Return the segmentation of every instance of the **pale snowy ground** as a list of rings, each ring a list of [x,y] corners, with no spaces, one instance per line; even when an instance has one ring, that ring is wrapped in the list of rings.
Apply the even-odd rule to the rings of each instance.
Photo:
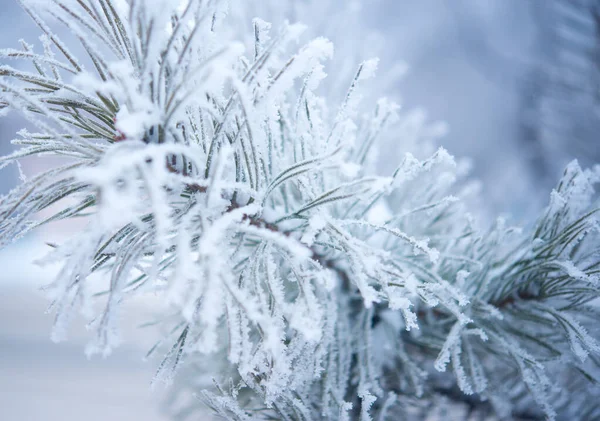
[[[141,304],[136,305],[126,318],[130,330],[127,334],[131,340],[109,358],[95,357],[89,361],[84,354],[85,343],[88,337],[80,321],[75,321],[69,341],[58,345],[50,341],[52,315],[44,314],[49,301],[38,290],[38,286],[48,281],[49,273],[27,263],[35,251],[28,242],[0,252],[0,421],[128,421],[132,420],[155,421],[164,421],[168,418],[161,414],[159,406],[163,393],[160,387],[153,391],[149,389],[156,362],[141,362],[149,342],[142,331],[134,328],[135,322],[147,309]]]

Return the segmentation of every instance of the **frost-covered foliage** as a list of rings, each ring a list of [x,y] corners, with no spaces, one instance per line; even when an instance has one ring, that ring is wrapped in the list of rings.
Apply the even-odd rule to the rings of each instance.
[[[168,332],[150,352],[165,352],[156,380],[170,381],[174,375],[193,379],[188,384],[215,413],[229,420],[389,420],[445,417],[489,416],[519,419],[592,419],[600,417],[600,404],[596,401],[600,344],[597,322],[600,275],[599,235],[593,184],[600,182],[600,168],[584,172],[575,162],[568,167],[547,208],[531,230],[517,230],[500,220],[488,230],[481,230],[465,210],[464,199],[473,193],[462,169],[443,148],[422,161],[407,153],[394,172],[380,174],[373,158],[384,131],[405,141],[394,103],[380,99],[367,114],[360,93],[374,75],[378,62],[369,59],[358,66],[340,104],[320,95],[320,86],[327,83],[324,62],[333,55],[333,44],[320,37],[297,47],[304,26],[297,24],[272,25],[260,19],[253,20],[252,46],[234,42],[225,1],[53,0],[22,5],[43,31],[41,51],[23,42],[22,48],[1,50],[2,59],[26,59],[34,65],[30,73],[5,64],[0,67],[0,105],[23,112],[37,129],[20,131],[17,152],[0,160],[2,167],[29,156],[58,156],[63,164],[24,181],[0,201],[0,245],[6,245],[40,225],[61,219],[82,219],[86,225],[70,239],[56,246],[41,263],[60,262],[63,268],[49,289],[56,312],[55,340],[63,338],[70,314],[82,310],[95,334],[87,352],[108,354],[118,343],[119,308],[130,299],[154,293],[170,306],[152,321]],[[66,24],[86,50],[85,64],[50,30],[49,18]],[[40,221],[35,216],[49,207],[56,213]]]

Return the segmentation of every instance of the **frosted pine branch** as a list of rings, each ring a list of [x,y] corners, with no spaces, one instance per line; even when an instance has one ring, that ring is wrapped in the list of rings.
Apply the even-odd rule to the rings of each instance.
[[[32,125],[18,133],[17,152],[0,159],[0,169],[30,156],[61,156],[62,164],[26,179],[0,201],[0,245],[7,245],[41,225],[64,219],[85,221],[86,226],[53,248],[40,263],[61,263],[61,271],[48,290],[56,313],[55,340],[64,339],[70,314],[83,311],[94,333],[87,352],[107,354],[120,342],[118,311],[130,299],[154,293],[168,304],[168,310],[155,315],[166,333],[147,354],[164,353],[155,381],[176,382],[178,393],[195,393],[216,413],[229,420],[371,420],[422,419],[448,407],[494,418],[565,419],[600,417],[600,407],[591,397],[598,392],[599,331],[597,326],[600,266],[597,200],[593,189],[600,179],[600,169],[584,170],[572,162],[551,198],[550,204],[532,229],[517,230],[499,219],[489,230],[480,229],[465,209],[472,189],[452,157],[442,148],[424,160],[407,153],[395,170],[385,175],[374,163],[385,136],[409,143],[415,136],[405,115],[388,99],[368,105],[363,95],[377,67],[377,60],[365,60],[348,79],[346,95],[337,102],[327,93],[325,63],[333,54],[333,44],[322,37],[303,42],[303,25],[252,20],[252,34],[236,34],[234,22],[247,12],[240,3],[231,18],[225,1],[54,0],[47,3],[23,1],[23,6],[43,32],[41,53],[36,46],[0,50],[0,106],[23,113]],[[48,19],[66,25],[83,47],[85,57],[78,57],[52,30]],[[31,62],[31,72],[11,66],[14,59]]]

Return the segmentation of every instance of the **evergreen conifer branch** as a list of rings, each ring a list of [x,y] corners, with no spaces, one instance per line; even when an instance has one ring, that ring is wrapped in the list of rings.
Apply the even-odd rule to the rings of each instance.
[[[487,231],[481,230],[465,210],[470,189],[451,156],[442,148],[423,161],[408,153],[394,172],[383,177],[373,163],[379,139],[387,130],[403,141],[397,106],[382,99],[370,114],[360,105],[361,90],[378,65],[374,59],[360,63],[339,106],[319,94],[326,60],[334,53],[330,42],[320,37],[295,50],[304,27],[288,23],[277,29],[258,19],[253,22],[252,46],[232,42],[225,1],[115,0],[53,0],[45,4],[23,1],[23,6],[42,31],[43,54],[23,42],[23,50],[0,50],[1,60],[28,60],[35,71],[27,72],[5,64],[0,67],[0,106],[23,112],[39,132],[20,131],[17,152],[0,159],[0,168],[30,156],[59,156],[65,163],[28,179],[0,200],[0,245],[5,246],[40,225],[63,219],[82,218],[88,225],[52,250],[41,263],[60,262],[62,269],[49,290],[56,313],[55,340],[63,339],[71,312],[79,310],[88,316],[95,335],[87,352],[108,354],[118,343],[118,314],[122,304],[134,297],[157,293],[171,309],[159,317],[166,333],[148,353],[164,352],[155,380],[170,382],[176,374],[180,391],[190,386],[215,413],[231,420],[372,420],[420,419],[453,403],[466,419],[471,415],[531,419],[593,419],[600,416],[600,407],[592,398],[597,391],[600,331],[597,326],[600,271],[598,208],[593,186],[600,180],[600,168],[584,171],[574,162],[567,168],[544,213],[530,231],[508,227],[501,219]],[[69,27],[87,57],[72,53],[45,21],[50,17]],[[50,207],[58,210],[40,220],[39,214]],[[215,384],[198,385],[208,374]]]

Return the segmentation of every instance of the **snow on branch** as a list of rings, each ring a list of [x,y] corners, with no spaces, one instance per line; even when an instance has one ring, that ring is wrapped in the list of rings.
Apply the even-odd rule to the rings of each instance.
[[[382,420],[425,419],[430,408],[450,401],[483,415],[562,419],[585,413],[600,417],[600,406],[589,398],[599,391],[591,382],[600,380],[599,310],[600,240],[595,186],[600,180],[600,169],[584,170],[572,162],[533,229],[517,230],[500,220],[487,230],[478,228],[467,209],[468,182],[450,154],[441,148],[423,160],[408,152],[395,171],[385,175],[375,164],[384,134],[400,144],[416,139],[414,116],[402,114],[394,103],[383,98],[368,110],[364,87],[371,84],[379,63],[374,58],[359,63],[347,81],[346,94],[337,102],[322,87],[342,75],[325,73],[334,45],[323,37],[303,42],[304,25],[253,20],[251,34],[238,34],[226,1],[22,0],[23,6],[43,33],[41,48],[22,42],[22,49],[0,49],[0,111],[10,108],[25,114],[36,131],[22,130],[14,142],[20,149],[0,160],[0,169],[30,156],[61,157],[61,165],[29,177],[0,200],[0,246],[5,246],[41,225],[64,219],[84,221],[85,226],[57,245],[39,263],[60,263],[61,271],[48,290],[56,312],[55,341],[65,338],[71,313],[82,310],[94,335],[87,352],[108,354],[120,341],[119,312],[130,299],[154,293],[168,306],[153,316],[166,333],[148,353],[164,352],[155,381],[176,382],[184,394],[190,386],[214,412],[229,420]],[[66,26],[81,46],[78,51],[60,39],[47,19]],[[8,63],[17,60],[29,61],[33,69],[27,72]]]

